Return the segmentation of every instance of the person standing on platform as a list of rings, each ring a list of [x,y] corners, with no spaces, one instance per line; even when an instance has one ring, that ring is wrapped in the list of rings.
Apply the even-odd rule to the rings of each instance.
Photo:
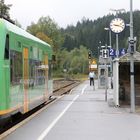
[[[90,82],[90,86],[93,85],[94,87],[94,79],[95,75],[94,71],[90,71],[89,76]]]

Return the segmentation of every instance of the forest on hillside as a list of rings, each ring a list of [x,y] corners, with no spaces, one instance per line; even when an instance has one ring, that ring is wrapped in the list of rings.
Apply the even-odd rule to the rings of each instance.
[[[109,28],[109,23],[110,25],[111,20],[115,18],[115,15],[108,15],[93,21],[88,19],[84,18],[80,21],[78,21],[76,26],[69,26],[65,29],[62,29],[62,33],[64,36],[64,42],[62,45],[62,47],[68,49],[66,50],[71,50],[76,47],[77,48],[81,45],[83,45],[87,47],[89,49],[93,51],[93,54],[96,58],[98,53],[98,48],[101,45],[105,46],[105,44],[109,45],[109,32],[104,29],[105,28]],[[138,37],[137,38],[137,50],[140,50],[139,41],[140,43],[140,11],[134,11],[133,15],[134,21],[134,36]],[[130,33],[129,32],[129,28],[130,27],[126,26],[124,31],[123,32],[119,34],[119,48],[128,48],[128,38]],[[123,19],[125,22],[125,24],[129,24],[129,12],[125,13],[122,13],[118,14],[118,17]],[[115,35],[112,31],[112,47],[115,48],[116,40]],[[101,44],[99,43],[100,41],[101,43]]]

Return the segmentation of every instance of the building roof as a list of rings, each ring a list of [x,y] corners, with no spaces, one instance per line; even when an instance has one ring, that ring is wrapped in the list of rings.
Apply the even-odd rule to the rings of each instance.
[[[47,45],[48,47],[52,47],[47,43],[32,35],[23,29],[18,27],[18,26],[15,25],[11,23],[4,19],[0,18],[0,23],[4,24],[6,29],[11,32],[24,37],[29,39],[40,43],[44,45]]]

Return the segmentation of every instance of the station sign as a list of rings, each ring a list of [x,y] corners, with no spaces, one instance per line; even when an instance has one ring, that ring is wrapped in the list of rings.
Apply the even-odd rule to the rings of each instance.
[[[97,64],[92,64],[91,63],[90,68],[97,69]]]
[[[123,48],[119,50],[119,56],[125,55],[127,52],[126,48]]]
[[[114,57],[115,57],[117,53],[116,50],[117,49],[110,48],[109,51],[109,56]],[[127,52],[126,48],[123,48],[119,50],[119,56],[122,56],[126,54]]]
[[[92,59],[89,64],[89,68],[92,70],[97,70],[97,63],[95,59]]]
[[[107,49],[103,49],[102,52],[102,57],[105,58],[109,58],[109,50]]]
[[[91,63],[92,64],[97,64],[95,59],[93,59]]]
[[[116,50],[112,48],[109,48],[109,56],[116,56]]]

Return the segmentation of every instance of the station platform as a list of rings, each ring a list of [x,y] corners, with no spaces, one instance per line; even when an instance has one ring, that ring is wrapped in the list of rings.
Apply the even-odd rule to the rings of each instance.
[[[29,121],[17,129],[7,136],[4,140],[140,140],[140,114],[131,114],[127,108],[112,107],[108,105],[108,101],[105,101],[105,89],[98,89],[97,82],[95,80],[95,90],[89,84],[88,80],[73,89],[68,95],[65,95],[50,105],[44,110]],[[112,98],[113,94],[112,89],[108,89],[107,94],[108,100]]]

